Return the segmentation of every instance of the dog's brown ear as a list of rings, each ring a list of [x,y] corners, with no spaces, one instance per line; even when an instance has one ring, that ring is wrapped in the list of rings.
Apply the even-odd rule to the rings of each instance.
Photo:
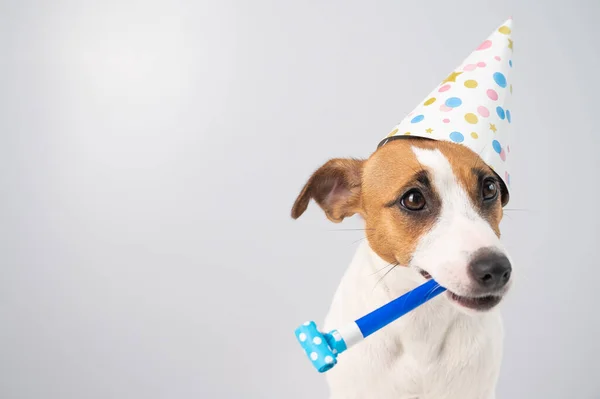
[[[319,168],[311,177],[305,185],[295,202],[292,209],[292,218],[296,219],[302,215],[307,208],[310,199],[314,199],[317,204],[323,209],[328,219],[336,223],[340,222],[346,217],[351,216],[360,211],[361,180],[364,161],[352,159],[332,159]]]

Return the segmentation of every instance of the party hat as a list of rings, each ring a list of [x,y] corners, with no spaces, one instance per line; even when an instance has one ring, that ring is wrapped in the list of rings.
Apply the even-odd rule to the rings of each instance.
[[[480,156],[496,173],[510,191],[510,175],[507,163],[510,156],[509,138],[512,119],[510,104],[512,89],[510,74],[513,65],[512,60],[513,45],[512,36],[512,19],[509,19],[497,29],[449,75],[404,119],[399,123],[379,145],[380,147],[391,140],[407,136],[414,136],[459,143],[468,147]]]

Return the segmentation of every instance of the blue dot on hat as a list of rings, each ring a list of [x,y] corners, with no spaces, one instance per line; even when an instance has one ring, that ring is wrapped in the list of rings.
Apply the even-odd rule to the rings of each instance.
[[[497,72],[493,75],[494,80],[500,87],[505,88],[507,84],[506,78],[503,73]]]
[[[501,153],[502,149],[500,144],[497,140],[493,140],[492,144],[494,151],[495,151],[499,154]]]
[[[513,64],[512,66],[512,60],[509,60],[509,65],[512,69]]]
[[[503,108],[499,106],[496,109],[496,111],[500,119],[504,120],[505,118],[505,112]]]
[[[506,117],[509,123],[511,123],[511,114],[509,110],[506,110]]]
[[[459,98],[455,97],[451,97],[446,100],[445,104],[447,107],[454,108],[459,106],[462,104],[462,100]]]
[[[464,141],[464,137],[462,133],[455,131],[451,133],[450,133],[449,137],[453,142],[460,143]]]
[[[420,122],[424,119],[424,115],[418,115],[414,117],[411,121],[411,123],[416,123]]]

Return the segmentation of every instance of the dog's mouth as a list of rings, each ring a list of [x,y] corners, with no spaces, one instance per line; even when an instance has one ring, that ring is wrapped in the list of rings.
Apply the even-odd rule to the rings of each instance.
[[[463,307],[470,309],[479,311],[483,311],[490,310],[501,302],[503,296],[497,295],[488,295],[475,297],[471,297],[461,296],[454,293],[447,289],[446,294],[451,301]],[[419,272],[422,276],[428,280],[432,278],[430,274],[424,270],[420,269]]]
[[[452,292],[447,290],[447,295],[450,299],[452,301],[466,308],[480,311],[484,311],[489,310],[499,304],[502,299],[502,296],[493,295],[489,295],[477,297],[470,297],[460,296]]]

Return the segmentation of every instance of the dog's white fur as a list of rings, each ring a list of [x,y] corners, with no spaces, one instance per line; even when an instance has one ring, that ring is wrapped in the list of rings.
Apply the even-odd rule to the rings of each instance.
[[[495,308],[486,312],[466,311],[442,294],[374,334],[342,355],[343,359],[326,374],[330,388],[331,399],[493,399],[502,357],[503,328],[499,311]],[[326,331],[339,328],[412,289],[425,281],[416,268],[423,268],[445,287],[460,295],[468,294],[470,281],[467,272],[469,256],[481,247],[492,247],[504,253],[504,248],[490,226],[473,208],[465,192],[453,174],[450,164],[439,150],[428,150],[412,147],[419,161],[433,176],[433,183],[442,200],[442,210],[435,226],[420,239],[411,262],[407,267],[396,267],[380,282],[381,277],[391,267],[372,250],[366,241],[359,247],[336,292],[324,325]]]

